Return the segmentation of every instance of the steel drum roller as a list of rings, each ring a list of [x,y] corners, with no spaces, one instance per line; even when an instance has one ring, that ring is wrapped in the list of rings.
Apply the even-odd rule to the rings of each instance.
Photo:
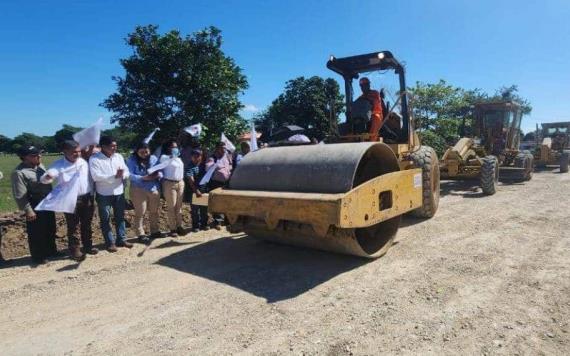
[[[391,172],[399,171],[398,161],[392,150],[384,143],[343,143],[338,144],[291,146],[262,149],[246,155],[234,172],[229,185],[229,190],[334,194],[347,192],[372,178]],[[330,226],[325,236],[316,235],[313,226],[293,221],[280,221],[276,228],[269,228],[263,220],[250,217],[241,217],[236,225],[248,235],[280,243],[289,244],[366,257],[378,257],[386,252],[397,232],[401,216],[397,216],[369,227],[349,229]]]

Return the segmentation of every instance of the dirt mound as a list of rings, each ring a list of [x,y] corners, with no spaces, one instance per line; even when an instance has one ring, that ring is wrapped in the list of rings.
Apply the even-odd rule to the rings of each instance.
[[[21,213],[14,212],[6,214],[0,215],[0,221],[2,224],[3,233],[1,247],[2,255],[7,259],[16,258],[29,255],[29,251],[27,239],[25,219]],[[57,212],[56,217],[57,234],[56,243],[59,250],[67,250],[66,225],[64,215]],[[98,214],[96,209],[92,224],[94,245],[102,246],[104,241],[100,227]],[[131,227],[134,217],[134,210],[130,209],[125,212],[125,216],[127,228],[127,234],[128,238],[132,238],[136,237],[134,231]],[[160,225],[161,231],[168,231],[166,208],[166,203],[162,200],[162,207],[160,210]],[[183,220],[186,227],[189,227],[191,223],[190,214],[190,206],[187,204],[183,204]],[[148,230],[148,218],[145,218],[145,229]]]

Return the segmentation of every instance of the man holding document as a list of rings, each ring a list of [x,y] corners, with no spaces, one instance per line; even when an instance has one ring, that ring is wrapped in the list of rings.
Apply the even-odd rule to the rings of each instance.
[[[37,208],[65,213],[65,217],[67,228],[68,245],[71,257],[78,261],[85,260],[85,253],[94,254],[98,253],[97,249],[93,247],[91,225],[94,213],[93,183],[89,174],[88,163],[81,156],[80,144],[71,140],[63,141],[62,148],[64,157],[54,162],[40,179],[43,184],[51,184],[53,180],[57,178],[58,184],[54,192],[62,191],[51,200],[44,200]],[[80,241],[78,237],[78,231],[80,235],[84,251],[80,250]]]

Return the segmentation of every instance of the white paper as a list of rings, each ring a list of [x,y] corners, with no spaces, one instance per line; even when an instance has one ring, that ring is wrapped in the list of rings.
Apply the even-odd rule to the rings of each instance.
[[[79,182],[78,178],[81,172],[77,171],[69,180],[64,179],[60,180],[63,181],[55,187],[35,208],[36,211],[50,211],[68,213],[75,213],[76,204],[79,191]],[[64,172],[60,173],[65,175]]]
[[[211,179],[216,169],[217,165],[217,163],[216,163],[211,166],[201,180],[200,179],[199,185],[204,185],[208,183]]]
[[[101,129],[103,122],[103,118],[99,118],[95,124],[76,133],[73,136],[74,141],[78,142],[81,149],[83,149],[91,145],[98,145],[100,139]]]
[[[251,128],[250,147],[250,149],[252,152],[258,150],[257,137],[255,127],[255,125],[252,121]]]
[[[161,159],[160,158],[162,154],[162,146],[158,146],[155,150],[153,154],[157,159]]]
[[[234,152],[236,148],[230,140],[226,137],[224,133],[222,133],[221,136],[221,143],[222,141],[225,145],[225,147],[228,151],[232,153]]]
[[[161,170],[167,167],[172,162],[172,158],[171,158],[148,169],[147,172],[148,175],[152,174],[157,171]]]
[[[293,142],[305,143],[309,143],[312,141],[306,136],[301,134],[297,134],[288,138],[288,141]]]
[[[202,131],[202,128],[200,123],[193,125],[184,128],[184,131],[191,135],[193,137],[199,137]]]
[[[420,173],[414,175],[413,180],[414,188],[421,188],[422,186],[422,174]]]
[[[160,130],[160,128],[155,128],[143,141],[144,143],[148,145],[152,139],[156,132]]]

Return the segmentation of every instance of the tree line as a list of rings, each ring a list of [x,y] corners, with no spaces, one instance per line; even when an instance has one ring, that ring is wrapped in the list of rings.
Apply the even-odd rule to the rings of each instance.
[[[114,135],[121,147],[131,147],[158,126],[161,130],[155,135],[155,142],[178,136],[183,128],[198,123],[202,123],[203,131],[201,141],[210,147],[218,140],[222,132],[233,140],[248,129],[248,122],[239,113],[244,106],[239,97],[248,87],[248,81],[241,68],[222,50],[223,38],[220,30],[213,26],[185,36],[176,30],[160,34],[156,25],[138,26],[124,40],[132,50],[131,55],[120,60],[125,74],[112,77],[118,88],[100,104],[112,113],[111,122],[118,126],[103,133]],[[516,100],[522,105],[525,115],[532,110],[530,103],[519,95],[517,86],[513,85],[500,88],[493,94],[486,93],[479,89],[465,89],[441,80],[436,83],[426,83],[416,82],[414,86],[407,89],[410,99],[410,106],[416,121],[416,128],[424,144],[434,147],[439,154],[458,139],[461,127],[464,122],[468,132],[473,116],[473,106],[476,102],[500,99]],[[299,77],[287,81],[282,93],[265,109],[253,118],[257,129],[265,139],[270,136],[273,130],[285,125],[297,125],[305,128],[308,136],[320,139],[334,132],[344,113],[344,98],[336,79],[314,76],[309,78]],[[50,152],[58,152],[58,142],[68,138],[81,128],[64,124],[53,136],[37,136],[31,133],[23,133],[12,139],[0,135],[0,152],[14,152],[24,144],[35,144]]]
[[[65,140],[72,139],[73,134],[83,129],[84,128],[64,124],[60,130],[56,131],[53,136],[39,136],[32,133],[25,132],[12,139],[0,134],[0,152],[9,153],[17,153],[20,148],[25,145],[31,145],[42,148],[44,150],[49,153],[57,153],[61,152],[59,145]],[[102,131],[102,135],[110,135],[116,138],[119,144],[124,147],[132,147],[135,143],[136,134],[128,131],[119,127],[118,127]]]

